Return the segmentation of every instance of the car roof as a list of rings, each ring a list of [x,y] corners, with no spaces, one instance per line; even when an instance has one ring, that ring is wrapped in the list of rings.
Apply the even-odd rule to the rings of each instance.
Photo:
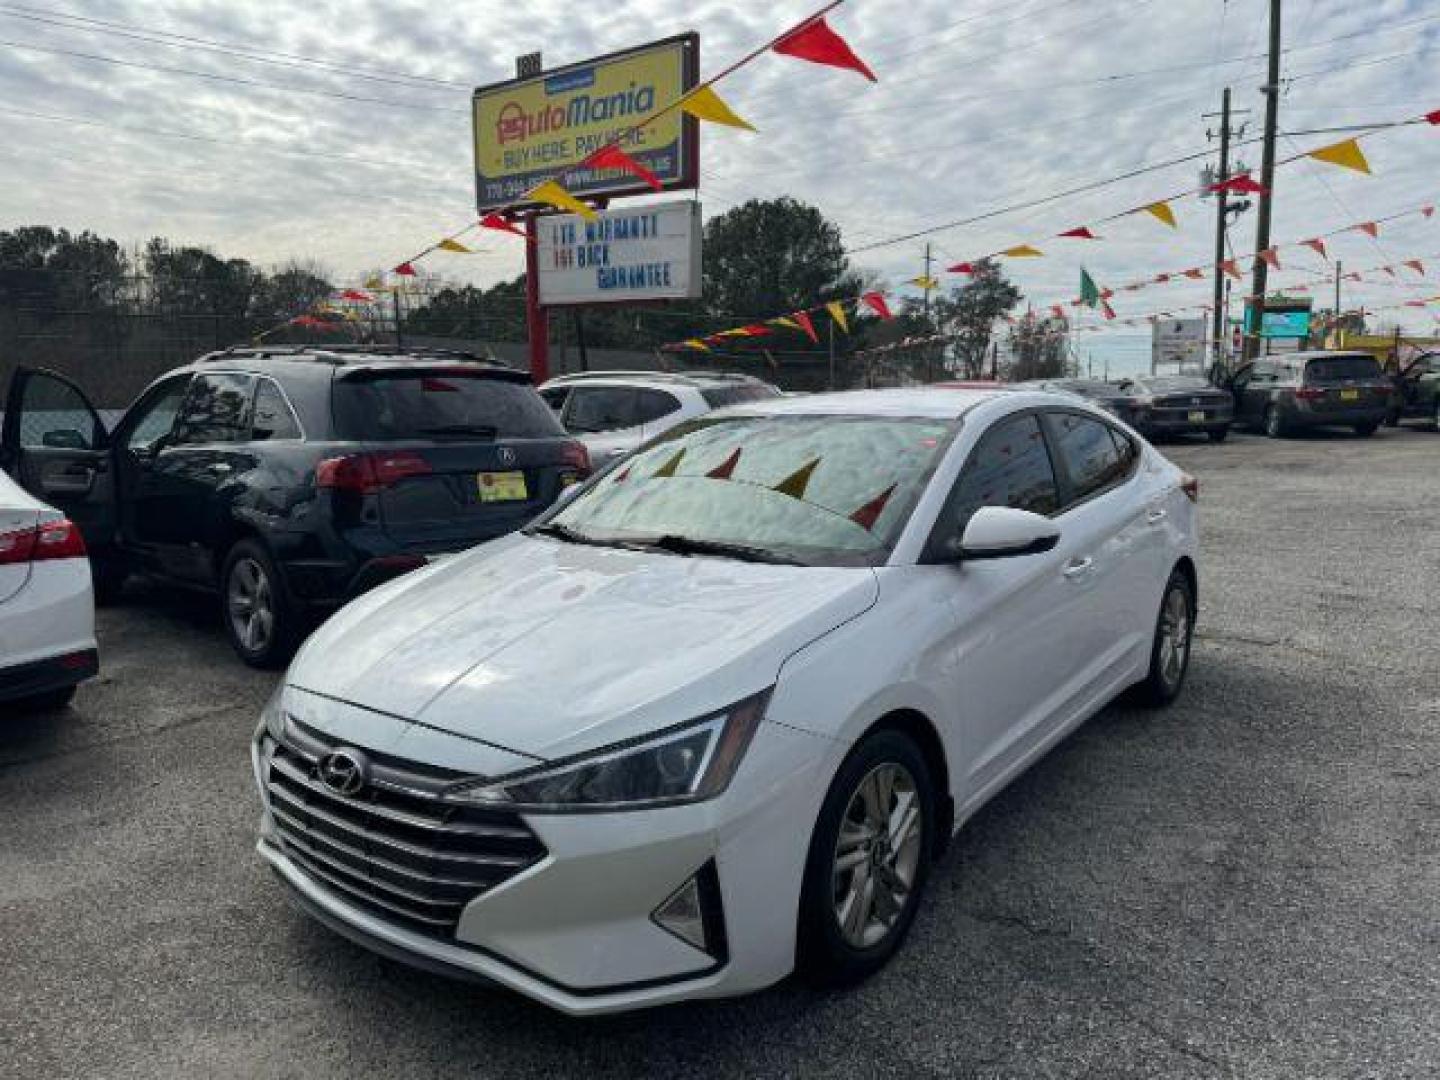
[[[369,371],[400,371],[444,365],[528,381],[528,374],[484,356],[459,350],[379,345],[319,345],[313,346],[262,345],[258,346],[237,346],[203,355],[192,363],[170,373],[195,373],[229,367],[256,372],[270,371],[322,377],[327,380],[337,374],[353,373],[361,369]]]
[[[558,376],[541,385],[540,389],[581,385],[620,386],[641,386],[659,388],[688,387],[698,389],[710,389],[727,386],[762,385],[763,381],[747,374],[728,372],[669,372],[634,370],[608,370],[572,373]]]
[[[956,419],[976,406],[1003,396],[1025,394],[998,385],[993,388],[950,388],[941,385],[927,387],[848,391],[812,394],[801,397],[780,397],[745,403],[723,410],[730,415],[835,415]],[[1050,401],[1058,400],[1058,394],[1036,394]]]

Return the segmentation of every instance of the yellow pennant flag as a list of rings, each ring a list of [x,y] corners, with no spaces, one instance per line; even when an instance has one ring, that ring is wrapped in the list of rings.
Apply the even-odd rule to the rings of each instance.
[[[779,317],[768,320],[770,324],[783,327],[794,330],[801,330],[799,324],[789,318],[783,317]]]
[[[728,330],[722,331],[712,336],[724,338],[741,337],[748,336],[744,328],[733,328]]]
[[[1043,252],[1027,244],[1023,244],[1005,250],[1000,252],[1000,256],[1014,258],[1041,257]]]
[[[666,478],[675,476],[677,470],[686,452],[686,448],[683,447],[655,472],[652,477],[659,478],[664,477]]]
[[[369,289],[380,289],[384,288],[384,284],[382,278],[378,275],[372,275],[364,280],[364,288]]]
[[[1370,174],[1371,169],[1356,138],[1352,138],[1338,143],[1309,152],[1307,156],[1316,160]]]
[[[909,283],[927,291],[940,288],[940,284],[938,280],[931,276],[925,275],[921,275],[909,280]]]
[[[821,458],[815,458],[774,486],[772,490],[799,500],[803,500],[809,482],[813,473],[820,463]]]
[[[440,241],[436,246],[438,250],[463,254],[469,254],[473,253],[472,249],[451,238],[447,238]]]
[[[689,339],[683,343],[685,346],[702,351],[711,351],[709,346],[704,342],[698,339]]]
[[[587,220],[597,220],[598,216],[594,210],[573,196],[556,181],[549,180],[541,183],[521,197],[523,202],[539,202],[577,214]]]
[[[1142,209],[1173,229],[1179,227],[1174,213],[1168,202],[1161,201],[1146,206]]]
[[[843,306],[840,301],[831,301],[826,304],[826,308],[835,322],[838,324],[842,331],[848,333],[848,324]]]
[[[706,85],[699,88],[681,100],[679,107],[685,112],[699,119],[723,125],[752,131],[756,130],[753,126],[735,113],[710,86]]]

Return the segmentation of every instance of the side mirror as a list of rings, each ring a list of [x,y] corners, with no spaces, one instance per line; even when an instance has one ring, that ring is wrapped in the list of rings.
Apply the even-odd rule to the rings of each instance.
[[[971,517],[962,537],[959,557],[962,562],[1039,554],[1054,549],[1060,538],[1060,528],[1048,518],[1028,511],[1005,507],[981,507]]]
[[[45,432],[42,437],[42,446],[49,448],[76,450],[88,450],[89,446],[85,437],[80,431],[73,429],[60,429]]]

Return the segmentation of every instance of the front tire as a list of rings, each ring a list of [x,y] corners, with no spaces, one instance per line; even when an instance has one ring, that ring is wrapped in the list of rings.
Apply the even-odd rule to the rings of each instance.
[[[899,731],[883,729],[863,739],[843,762],[826,796],[811,840],[799,913],[797,962],[801,972],[820,985],[841,985],[861,980],[884,966],[899,947],[913,922],[929,873],[938,820],[933,782],[923,755],[913,740]]]
[[[1134,696],[1138,703],[1153,708],[1165,707],[1172,703],[1181,692],[1188,669],[1196,610],[1196,599],[1188,576],[1177,566],[1168,580],[1157,618],[1146,679],[1136,686]]]
[[[75,696],[77,689],[76,685],[72,685],[19,699],[10,704],[21,715],[57,712],[69,706]]]
[[[1374,435],[1379,426],[1377,422],[1369,422],[1361,424],[1354,425],[1354,430],[1357,436],[1362,437],[1369,437]]]
[[[220,593],[223,623],[233,648],[245,664],[262,669],[272,669],[283,665],[292,655],[300,637],[298,620],[273,561],[264,546],[255,540],[245,539],[234,545],[227,556],[222,572]]]
[[[1208,428],[1207,434],[1210,441],[1217,444],[1225,441],[1229,433],[1229,427]]]

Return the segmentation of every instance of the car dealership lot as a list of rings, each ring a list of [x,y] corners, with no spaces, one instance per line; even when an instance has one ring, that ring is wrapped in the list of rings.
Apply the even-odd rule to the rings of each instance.
[[[1433,900],[1440,891],[1440,690],[1434,685],[1438,434],[1400,429],[1364,441],[1347,435],[1170,446],[1165,451],[1202,480],[1200,629],[1188,689],[1168,713],[1109,708],[1012,786],[968,824],[935,874],[911,939],[891,966],[857,990],[820,995],[791,983],[752,998],[579,1023],[512,996],[416,974],[353,947],[289,908],[252,848],[258,807],[246,755],[255,716],[275,681],[236,662],[207,598],[161,593],[100,613],[101,672],[63,716],[5,722],[0,734],[0,967],[8,978],[0,1016],[0,1076],[535,1075],[723,1074],[1065,1076],[1421,1076],[1440,1070],[1440,929]]]

